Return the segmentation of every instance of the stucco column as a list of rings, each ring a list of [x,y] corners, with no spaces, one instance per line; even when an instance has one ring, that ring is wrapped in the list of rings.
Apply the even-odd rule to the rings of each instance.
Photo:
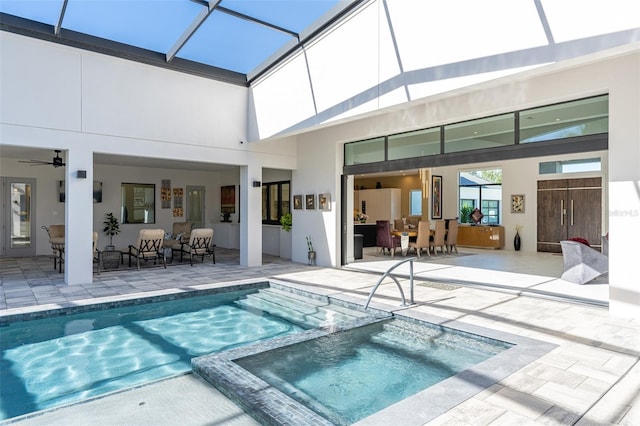
[[[640,81],[637,77],[640,72],[640,63],[636,58],[625,71],[628,75],[617,79],[615,85],[610,89],[609,102],[609,200],[609,298],[610,315],[631,318],[640,318],[640,288],[638,281],[637,252],[640,235],[640,123],[637,119],[640,115]]]
[[[69,285],[91,283],[93,279],[92,243],[93,221],[93,152],[83,147],[70,149],[67,153],[65,172],[65,247],[65,283]],[[79,171],[86,171],[86,177],[81,177]]]
[[[262,179],[262,167],[255,164],[251,164],[246,166],[242,166],[240,172],[240,265],[249,267],[262,265],[262,189],[261,185]],[[257,182],[259,186],[253,186]]]

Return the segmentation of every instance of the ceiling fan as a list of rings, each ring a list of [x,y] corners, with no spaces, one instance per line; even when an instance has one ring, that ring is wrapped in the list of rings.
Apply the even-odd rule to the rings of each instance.
[[[56,155],[52,160],[51,162],[44,161],[42,160],[21,160],[18,162],[27,163],[33,165],[53,165],[54,168],[65,166],[65,164],[60,156],[61,150],[55,150]]]

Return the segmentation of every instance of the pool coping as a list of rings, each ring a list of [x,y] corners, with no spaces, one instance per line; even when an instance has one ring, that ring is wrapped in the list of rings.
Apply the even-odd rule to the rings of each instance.
[[[248,279],[229,282],[224,282],[191,286],[139,293],[133,293],[122,295],[99,298],[87,299],[59,304],[40,305],[21,308],[13,308],[8,310],[0,311],[0,326],[18,322],[97,311],[122,307],[141,305],[149,303],[175,300],[186,298],[231,292],[266,288],[270,287],[270,279]]]
[[[381,304],[376,304],[367,311],[375,314],[372,318],[358,320],[330,328],[315,329],[258,343],[192,359],[192,370],[229,398],[241,406],[245,411],[264,424],[283,425],[333,425],[331,422],[241,367],[235,360],[270,350],[317,338],[336,332],[394,318],[412,322],[425,322],[461,332],[509,343],[513,346],[478,364],[363,419],[354,424],[361,426],[367,425],[396,424],[421,426],[514,373],[554,349],[557,345],[530,338],[419,312]],[[270,279],[270,286],[297,294],[324,299],[328,303],[363,311],[363,304],[334,295],[321,295],[298,289]]]

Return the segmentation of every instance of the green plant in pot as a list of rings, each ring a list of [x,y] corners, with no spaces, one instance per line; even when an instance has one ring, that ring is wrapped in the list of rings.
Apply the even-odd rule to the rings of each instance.
[[[105,217],[105,221],[102,223],[105,225],[103,231],[105,235],[109,236],[109,245],[105,247],[105,250],[114,250],[113,241],[113,236],[118,235],[121,231],[119,227],[119,220],[112,214],[114,213],[108,212]]]
[[[282,229],[286,231],[286,232],[290,232],[292,225],[292,214],[289,212],[281,216],[280,221]]]
[[[460,220],[461,223],[469,223],[469,219],[471,214],[473,211],[473,207],[472,207],[468,205],[464,205],[461,209]]]

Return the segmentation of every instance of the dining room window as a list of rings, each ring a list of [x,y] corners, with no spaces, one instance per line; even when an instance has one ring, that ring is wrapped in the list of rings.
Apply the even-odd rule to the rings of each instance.
[[[423,199],[422,194],[422,189],[411,189],[409,192],[409,216],[422,216],[422,203]]]
[[[482,169],[478,170],[461,171],[459,174],[459,201],[458,199],[460,223],[464,223],[473,209],[477,207],[480,209],[484,216],[481,221],[482,224],[500,224],[501,220],[502,178],[502,169]]]

